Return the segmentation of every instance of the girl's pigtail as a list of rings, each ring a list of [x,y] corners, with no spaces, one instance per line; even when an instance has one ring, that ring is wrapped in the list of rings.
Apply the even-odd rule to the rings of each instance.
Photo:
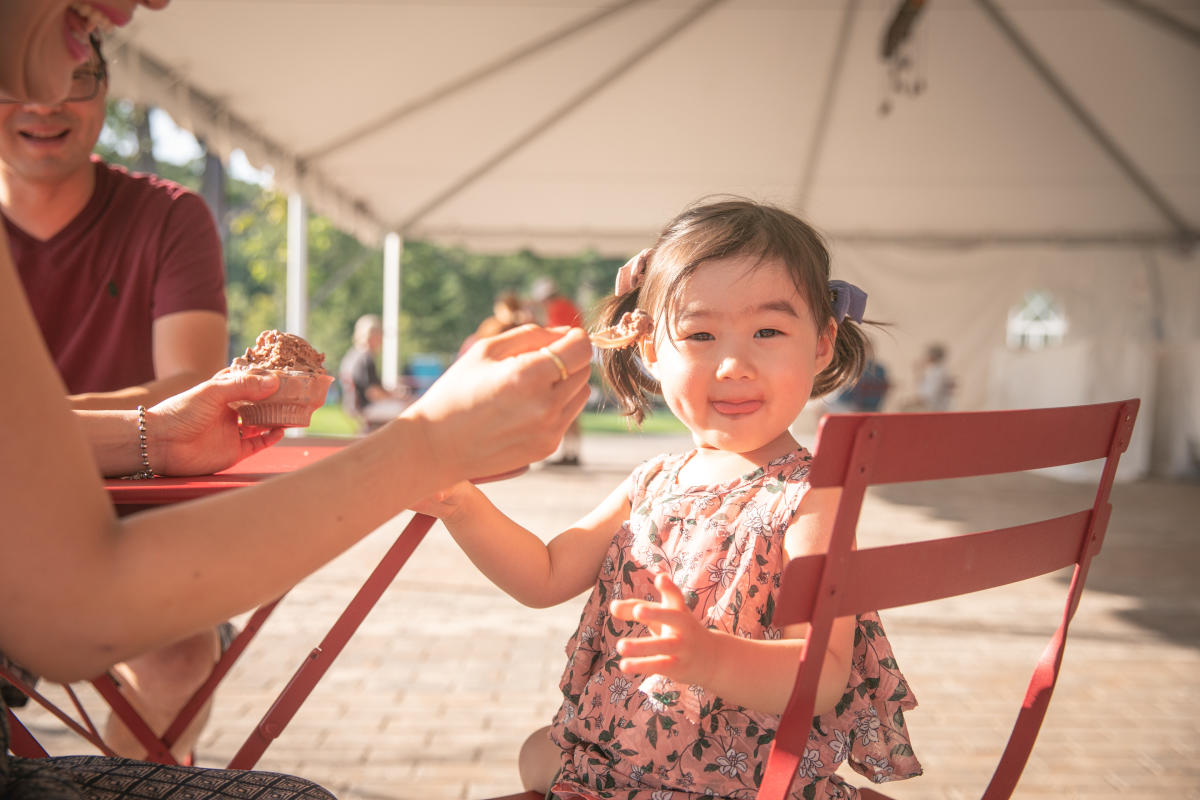
[[[846,386],[850,386],[857,382],[865,367],[869,343],[863,327],[847,316],[838,326],[834,346],[834,354],[830,365],[815,378],[811,397],[823,396]],[[864,320],[864,324],[876,324],[868,320]]]
[[[605,383],[615,395],[623,415],[631,418],[639,426],[650,408],[650,397],[660,391],[657,382],[644,370],[636,344],[618,349],[604,349],[600,351],[601,370]],[[625,313],[635,311],[640,293],[639,287],[623,294],[611,296],[599,306],[596,328],[606,328],[617,324]]]

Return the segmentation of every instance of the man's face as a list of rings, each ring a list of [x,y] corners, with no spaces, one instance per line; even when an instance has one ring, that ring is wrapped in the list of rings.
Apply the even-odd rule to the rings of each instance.
[[[94,58],[75,70],[70,97],[82,96],[91,87],[96,88],[95,96],[86,100],[65,100],[52,104],[0,103],[0,167],[7,177],[36,182],[53,182],[65,180],[88,165],[91,152],[97,141],[105,119],[106,82],[94,76],[99,71],[98,60]]]

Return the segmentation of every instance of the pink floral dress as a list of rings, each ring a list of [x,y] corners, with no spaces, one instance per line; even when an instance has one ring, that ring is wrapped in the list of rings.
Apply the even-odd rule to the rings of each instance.
[[[623,800],[691,800],[703,797],[754,798],[780,717],[731,704],[696,685],[680,686],[661,675],[645,679],[620,672],[615,644],[621,637],[646,635],[645,625],[614,619],[607,610],[613,598],[658,598],[652,582],[656,571],[668,571],[699,619],[710,628],[749,638],[781,638],[781,631],[772,620],[784,562],[784,536],[808,487],[809,453],[802,448],[734,481],[718,486],[682,487],[676,477],[691,454],[658,456],[637,468],[632,477],[631,518],[615,536],[575,633],[567,645],[568,662],[560,684],[565,699],[553,722],[552,737],[562,749],[562,768],[551,791],[559,798],[619,798]],[[833,772],[844,761],[877,784],[922,773],[911,747],[902,712],[917,705],[896,663],[876,613],[861,615],[855,633],[853,666],[845,694],[835,709],[814,719],[808,751],[793,790],[796,799],[858,798],[858,791]]]

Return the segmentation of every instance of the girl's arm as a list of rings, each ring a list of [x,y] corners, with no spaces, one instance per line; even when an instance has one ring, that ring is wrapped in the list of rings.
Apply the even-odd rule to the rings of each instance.
[[[7,383],[0,399],[0,651],[50,680],[89,678],[114,663],[182,638],[281,595],[306,575],[415,502],[462,479],[509,470],[548,455],[585,402],[591,349],[584,332],[553,332],[534,327],[517,329],[475,346],[395,422],[314,465],[252,487],[117,519],[103,487],[83,422],[70,411],[66,395],[26,301],[0,227],[0,371]],[[567,380],[540,347],[549,346],[568,366]]]
[[[505,515],[475,486],[465,482],[431,500],[416,506],[417,510],[439,516],[455,540],[475,566],[496,585],[522,604],[537,608],[552,606],[578,595],[595,583],[604,556],[614,535],[630,514],[627,479],[591,512],[547,544],[534,534]]]
[[[748,639],[705,628],[684,603],[682,593],[665,574],[659,574],[654,582],[662,598],[658,604],[639,600],[615,600],[610,609],[617,618],[642,622],[652,629],[652,636],[622,639],[618,644],[623,671],[640,674],[660,673],[676,681],[694,684],[735,703],[766,713],[782,714],[791,694],[808,625],[788,626],[781,640]],[[813,490],[806,494],[797,518],[785,536],[785,549],[790,557],[825,552],[840,490]],[[819,715],[833,709],[844,693],[849,679],[855,621],[853,616],[834,619],[818,685],[814,713]]]

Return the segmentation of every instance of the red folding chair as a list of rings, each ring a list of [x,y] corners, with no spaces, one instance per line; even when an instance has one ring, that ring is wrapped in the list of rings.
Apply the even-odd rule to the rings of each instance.
[[[1061,621],[1036,666],[1011,736],[982,798],[998,800],[1012,796],[1041,727],[1060,668],[1068,626],[1078,604],[1092,557],[1101,547],[1111,509],[1108,499],[1120,454],[1128,447],[1139,404],[1132,401],[1064,408],[990,412],[914,414],[855,414],[824,417],[819,429],[810,480],[814,487],[842,487],[828,552],[794,559],[786,567],[775,620],[780,625],[807,623],[811,626],[789,704],[782,718],[759,792],[758,800],[783,800],[788,794],[812,726],[815,693],[822,660],[806,655],[825,651],[834,617],[919,603],[990,589],[1074,566]],[[1067,515],[990,531],[967,533],[946,538],[856,550],[852,548],[866,487],[873,485],[993,475],[1095,461],[1104,460],[1092,506]],[[876,789],[858,787],[863,800],[889,800]],[[540,800],[541,794],[527,791],[495,800]]]
[[[825,651],[834,617],[915,604],[990,589],[1074,566],[1061,620],[1036,666],[1012,732],[982,798],[997,800],[1011,797],[1036,740],[1059,673],[1069,625],[1079,602],[1091,559],[1101,548],[1111,509],[1108,498],[1120,455],[1128,446],[1140,401],[1050,409],[967,413],[852,415],[825,417],[820,428],[810,480],[814,487],[842,487],[828,553],[793,559],[786,568],[776,618],[781,625],[809,622],[811,628],[789,704],[781,721],[758,797],[762,800],[781,800],[786,796],[800,762],[810,730],[821,660],[806,655]],[[961,534],[946,538],[856,550],[852,548],[865,489],[873,485],[994,475],[1094,461],[1104,460],[1092,505],[1074,513],[994,530]],[[875,789],[859,788],[864,800],[888,798]]]

